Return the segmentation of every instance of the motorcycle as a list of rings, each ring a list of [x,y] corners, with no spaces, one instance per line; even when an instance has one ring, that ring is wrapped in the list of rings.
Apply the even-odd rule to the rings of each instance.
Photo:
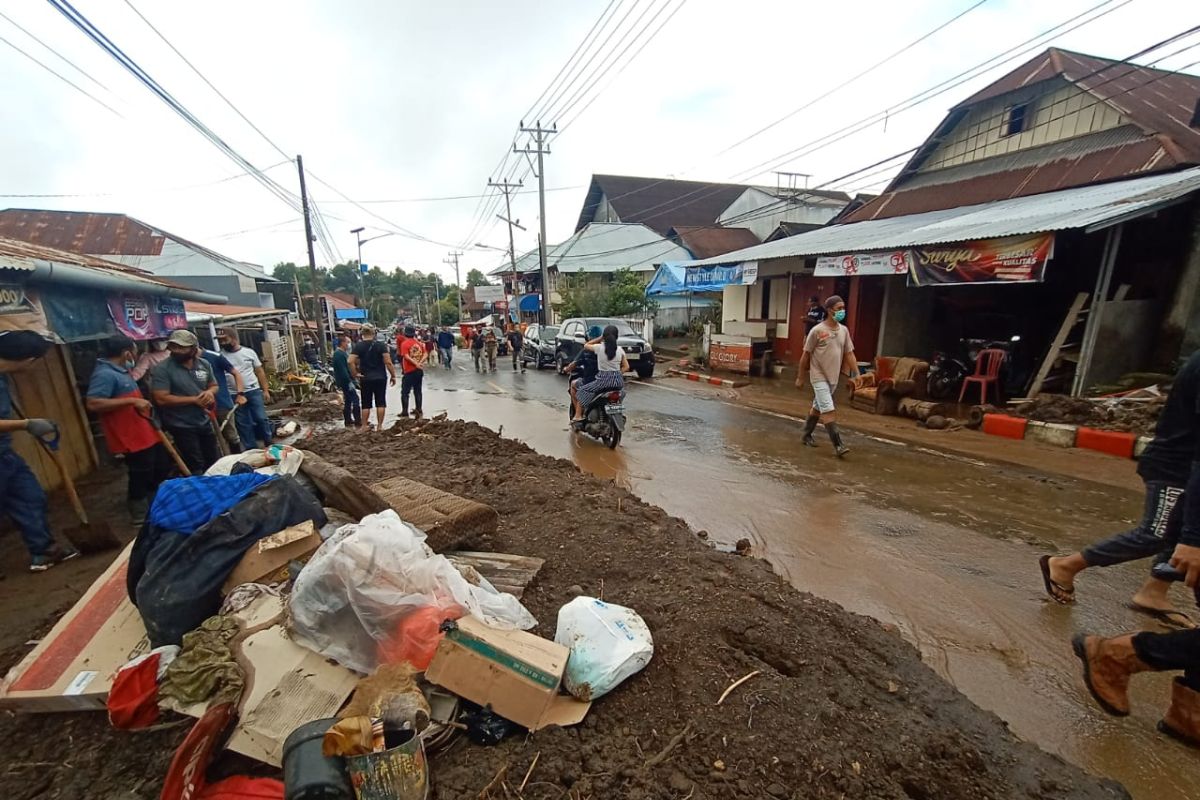
[[[626,395],[624,388],[618,391],[614,390],[598,395],[584,411],[584,419],[578,422],[574,421],[574,401],[568,402],[567,413],[574,430],[581,432],[603,443],[610,449],[615,449],[620,442],[626,423],[624,402]],[[590,375],[595,375],[594,366],[595,356],[586,350],[581,353],[582,359],[591,356],[593,368]],[[584,377],[568,381],[568,386],[576,380],[589,381],[587,365],[581,372]],[[580,358],[568,365],[568,373],[573,372],[580,363]]]

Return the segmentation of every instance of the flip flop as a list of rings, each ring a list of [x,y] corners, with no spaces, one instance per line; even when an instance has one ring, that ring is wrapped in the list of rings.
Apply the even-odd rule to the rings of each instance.
[[[1087,634],[1079,633],[1072,638],[1072,649],[1082,663],[1084,682],[1092,696],[1105,712],[1113,716],[1124,717],[1129,715],[1129,711],[1123,711],[1114,707],[1100,695],[1092,684],[1089,661],[1087,657],[1086,644]]]
[[[1198,626],[1187,613],[1174,609],[1158,609],[1131,602],[1127,607],[1137,612],[1152,617],[1164,625],[1175,630],[1189,630],[1194,629]]]
[[[1046,594],[1057,603],[1064,605],[1069,605],[1075,603],[1074,586],[1064,586],[1052,580],[1049,565],[1050,555],[1044,555],[1038,560],[1044,583]]]

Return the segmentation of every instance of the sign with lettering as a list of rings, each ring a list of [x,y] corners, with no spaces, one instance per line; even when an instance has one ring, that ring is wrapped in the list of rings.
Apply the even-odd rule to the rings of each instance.
[[[1054,233],[1045,233],[955,244],[920,247],[912,249],[913,265],[908,285],[915,286],[947,284],[1016,283],[1043,282],[1047,262],[1053,257]]]
[[[903,275],[909,272],[912,261],[911,252],[906,250],[832,256],[824,256],[817,259],[813,276],[820,277],[847,277],[860,276]]]

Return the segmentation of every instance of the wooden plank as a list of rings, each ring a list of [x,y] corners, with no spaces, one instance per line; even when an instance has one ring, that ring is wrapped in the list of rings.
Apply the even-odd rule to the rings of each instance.
[[[452,551],[444,555],[454,563],[473,567],[500,591],[512,594],[519,599],[544,564],[544,559],[533,557],[510,554],[469,551]]]
[[[1030,397],[1036,397],[1043,387],[1054,365],[1058,360],[1061,351],[1065,342],[1078,321],[1084,305],[1088,301],[1089,294],[1085,292],[1080,292],[1073,301],[1035,377],[1030,385],[1026,395]]]

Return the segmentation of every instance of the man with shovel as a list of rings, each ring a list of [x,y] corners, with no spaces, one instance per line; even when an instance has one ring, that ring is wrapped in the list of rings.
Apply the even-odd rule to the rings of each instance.
[[[27,368],[46,353],[51,343],[39,334],[31,331],[0,332],[0,488],[0,516],[7,515],[15,523],[30,554],[30,571],[37,572],[45,571],[56,564],[79,555],[76,549],[57,545],[48,528],[46,495],[27,463],[12,450],[12,432],[22,431],[47,443],[57,436],[57,424],[47,419],[12,419],[13,406],[7,374]]]
[[[144,398],[130,372],[133,367],[136,348],[133,341],[123,336],[115,336],[101,343],[100,353],[89,382],[86,403],[87,411],[97,414],[110,454],[123,455],[128,471],[127,505],[133,524],[140,528],[157,487],[170,475],[169,457],[149,419],[152,408],[151,403]]]

